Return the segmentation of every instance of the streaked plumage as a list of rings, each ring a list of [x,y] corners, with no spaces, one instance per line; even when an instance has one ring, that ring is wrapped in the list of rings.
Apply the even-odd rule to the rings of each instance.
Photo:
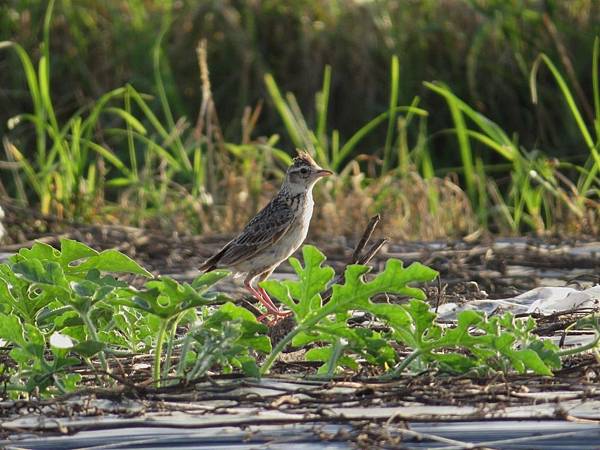
[[[256,278],[260,281],[266,279],[279,264],[291,256],[306,238],[313,210],[312,190],[317,180],[333,173],[319,167],[307,153],[301,151],[287,171],[285,180],[276,196],[247,224],[239,235],[224,246],[221,250],[211,257],[199,269],[209,271],[219,267],[231,268],[238,272],[247,274],[245,284],[255,297],[264,304],[270,314],[278,316],[285,315],[275,307],[265,291],[252,285]]]

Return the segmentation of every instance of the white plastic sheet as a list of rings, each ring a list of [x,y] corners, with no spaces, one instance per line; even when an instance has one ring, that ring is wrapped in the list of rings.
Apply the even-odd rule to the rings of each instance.
[[[544,315],[549,315],[557,312],[568,311],[585,308],[600,308],[600,285],[596,285],[584,290],[567,287],[538,287],[512,298],[492,300],[479,300],[471,301],[463,305],[459,305],[455,303],[448,303],[440,306],[437,311],[441,320],[454,320],[458,312],[465,310],[479,310],[490,314],[502,311],[509,311],[515,313],[536,313]]]

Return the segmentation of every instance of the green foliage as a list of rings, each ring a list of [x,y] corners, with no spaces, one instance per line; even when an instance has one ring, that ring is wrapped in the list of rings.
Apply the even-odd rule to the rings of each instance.
[[[154,378],[157,385],[175,369],[171,360],[173,349],[183,339],[189,352],[177,369],[177,377],[200,376],[214,366],[237,367],[249,374],[257,374],[257,368],[250,355],[251,351],[270,352],[270,342],[264,334],[267,329],[247,311],[228,303],[211,313],[207,306],[227,298],[208,290],[228,273],[217,271],[200,276],[190,284],[177,282],[167,277],[147,281],[141,290],[131,287],[113,275],[119,273],[153,277],[149,272],[127,256],[115,250],[98,252],[82,243],[63,238],[59,250],[39,242],[29,249],[22,249],[5,264],[0,264],[0,338],[11,347],[9,355],[15,366],[8,389],[15,392],[51,394],[73,390],[81,378],[70,369],[96,356],[103,371],[110,371],[106,357],[127,352],[154,351]],[[193,330],[181,339],[176,336],[177,326],[186,324]],[[194,354],[198,357],[191,366],[189,357]],[[197,326],[197,310],[201,312],[202,319]],[[166,356],[162,350],[167,343]],[[163,357],[168,364],[162,364]]]
[[[338,8],[323,7],[318,0],[307,3],[308,10],[262,5],[248,8],[229,5],[214,11],[215,17],[245,17],[248,24],[265,19],[269,27],[283,26],[269,16],[302,23],[313,14],[316,23],[360,25],[368,18],[386,44],[367,48],[372,59],[356,80],[353,70],[344,70],[349,61],[369,60],[350,55],[343,59],[308,41],[301,48],[325,51],[298,84],[288,80],[306,71],[281,74],[277,63],[265,64],[258,54],[243,57],[245,70],[210,71],[216,78],[257,72],[238,85],[267,92],[276,113],[259,122],[260,107],[245,110],[242,120],[229,118],[222,130],[215,110],[231,98],[217,81],[213,98],[206,55],[220,39],[198,49],[202,83],[197,83],[196,72],[183,93],[174,68],[183,60],[189,66],[191,46],[175,46],[189,51],[184,58],[169,58],[171,47],[163,44],[182,31],[171,22],[200,16],[203,21],[212,14],[184,14],[199,7],[193,2],[181,2],[174,10],[157,1],[121,11],[116,3],[99,11],[93,4],[77,7],[65,2],[0,7],[0,18],[29,37],[22,42],[7,34],[0,51],[15,56],[7,61],[20,64],[21,70],[6,71],[26,85],[33,111],[11,108],[3,143],[6,159],[0,169],[11,173],[0,181],[0,189],[21,203],[62,218],[97,220],[109,216],[134,225],[154,220],[166,227],[178,226],[182,230],[236,229],[261,204],[263,174],[281,178],[282,168],[290,159],[274,129],[280,128],[289,143],[309,150],[321,164],[339,172],[337,183],[327,182],[327,197],[335,202],[345,195],[344,185],[360,192],[381,181],[371,213],[384,210],[402,217],[415,198],[403,199],[402,181],[420,176],[427,188],[411,195],[429,199],[422,211],[439,222],[439,201],[445,193],[455,209],[465,210],[452,185],[446,193],[440,175],[458,172],[470,205],[467,230],[450,220],[434,228],[443,236],[469,232],[477,225],[512,234],[531,230],[541,233],[551,230],[598,232],[600,100],[597,65],[600,43],[574,35],[571,39],[585,40],[578,65],[566,65],[564,53],[558,52],[566,71],[552,61],[560,60],[550,50],[563,47],[555,28],[557,23],[577,23],[596,14],[587,4],[577,8],[552,7],[551,12],[520,2],[499,8],[498,2],[454,2],[451,8],[470,16],[471,47],[451,50],[454,77],[445,62],[438,71],[415,74],[410,59],[427,60],[412,53],[434,51],[430,61],[440,61],[438,39],[424,47],[397,40],[412,29],[418,42],[425,41],[432,14],[445,25],[438,32],[451,36],[449,42],[464,42],[465,29],[454,25],[434,2],[418,2],[409,7],[387,2],[345,3]],[[115,39],[121,52],[132,33],[146,32],[134,59],[122,53],[120,62],[134,60],[144,74],[114,89],[114,81],[91,101],[65,108],[59,100],[71,96],[73,89],[53,91],[63,78],[50,77],[57,67],[69,70],[81,61],[63,60],[65,53],[89,56],[88,33],[99,39]],[[499,57],[483,65],[480,59],[493,49],[511,48],[515,66],[503,77],[485,77],[486,83],[477,82],[482,70],[497,74]],[[54,23],[67,23],[74,52],[50,52]],[[10,20],[33,9],[42,22],[41,42]],[[591,95],[587,95],[572,71],[585,66],[583,50],[592,53]],[[200,112],[194,128],[183,113],[183,103],[196,104],[201,93],[194,94],[193,103],[181,100],[202,85]],[[508,101],[507,94],[528,89],[535,105],[522,121],[524,92]],[[563,153],[563,162],[552,159],[556,148],[575,148],[582,143],[587,151],[580,154]],[[93,18],[111,14],[112,33],[100,31]],[[541,26],[546,31],[533,33],[539,46],[526,46],[525,28],[531,32]],[[443,72],[443,82],[425,82],[425,93],[416,97],[422,81],[438,77]],[[457,137],[455,146],[442,138],[451,127]],[[271,131],[263,137],[251,137],[261,126]],[[447,101],[447,111],[436,106],[437,95]],[[257,97],[247,91],[233,102]],[[552,78],[537,76],[542,68],[549,69]],[[85,80],[96,73],[80,66]],[[213,51],[211,64],[219,64],[219,51]],[[253,36],[255,27],[235,32]],[[242,123],[241,134],[229,132],[238,123]],[[354,78],[354,89],[339,88]],[[361,41],[349,47],[355,51],[367,43]],[[139,91],[139,87],[156,94],[156,99]],[[258,52],[245,41],[243,51]],[[378,80],[365,84],[364,75]],[[547,144],[545,133],[556,134]],[[285,92],[285,86],[294,86],[295,92]],[[241,191],[235,180],[244,179]],[[238,116],[246,104],[236,106]],[[504,94],[496,105],[497,91]],[[457,50],[467,54],[457,59]]]
[[[248,154],[257,162],[266,158],[288,156],[274,147],[278,136],[256,145],[224,143],[217,125],[212,133],[212,124],[206,124],[208,137],[198,138],[205,131],[197,127],[190,133],[188,120],[174,118],[168,95],[174,93],[165,84],[168,80],[168,63],[163,56],[162,41],[170,23],[166,14],[158,37],[153,29],[152,71],[154,86],[159,98],[158,111],[150,96],[127,84],[104,93],[66,117],[56,113],[60,106],[49,90],[57,81],[51,78],[50,45],[52,18],[55,13],[69,8],[51,1],[45,10],[40,57],[35,61],[36,52],[25,48],[17,41],[0,41],[0,51],[6,53],[13,51],[22,69],[33,106],[32,113],[18,113],[9,118],[7,125],[10,132],[2,139],[8,165],[13,181],[0,181],[0,188],[8,190],[19,203],[36,207],[45,215],[54,215],[60,218],[94,219],[98,216],[118,215],[122,221],[139,224],[149,219],[167,221],[173,216],[181,220],[184,214],[187,230],[192,219],[197,228],[207,230],[214,223],[223,223],[213,214],[203,215],[203,210],[221,198],[223,190],[217,184],[219,170],[230,172],[233,164],[227,155],[220,155],[217,162],[214,153],[215,145],[242,163],[244,176],[256,184],[261,178],[261,171],[247,165]],[[205,110],[201,123],[213,122],[215,111]],[[137,204],[136,208],[120,208],[114,204]]]
[[[357,371],[366,366],[378,367],[384,378],[397,377],[406,370],[417,371],[434,368],[450,373],[529,372],[550,377],[561,364],[561,357],[597,348],[600,335],[596,314],[581,320],[576,326],[595,329],[598,338],[584,346],[560,351],[553,343],[534,334],[536,323],[533,318],[516,318],[511,314],[489,317],[477,311],[461,311],[454,326],[444,326],[438,323],[422,291],[410,284],[435,280],[437,272],[416,262],[405,268],[399,260],[389,259],[381,273],[370,275],[368,266],[348,265],[342,283],[330,286],[334,276],[333,268],[324,265],[325,257],[317,248],[308,245],[303,248],[304,265],[294,258],[290,260],[298,279],[263,281],[262,286],[291,310],[297,324],[273,349],[265,326],[248,310],[229,301],[227,297],[212,290],[213,285],[225,277],[228,272],[216,271],[201,275],[191,283],[179,283],[169,277],[147,280],[142,288],[132,288],[106,269],[149,277],[149,273],[130,258],[116,251],[98,252],[79,242],[63,239],[60,250],[39,242],[21,251],[0,267],[0,342],[7,348],[10,362],[1,368],[6,389],[14,396],[33,394],[50,395],[74,391],[82,379],[75,369],[85,363],[96,371],[98,361],[103,371],[97,373],[99,382],[107,384],[115,381],[102,375],[109,370],[109,358],[134,352],[154,353],[153,380],[157,386],[193,381],[215,370],[226,373],[236,370],[254,378],[266,374],[286,346],[307,347],[306,360],[320,362],[319,376],[329,378],[344,370]],[[385,331],[375,331],[353,322],[355,312],[366,313],[386,325]],[[382,302],[384,295],[402,296],[409,300],[403,303]],[[257,354],[266,354],[266,359],[259,366]],[[326,302],[322,297],[329,287],[332,293]],[[403,357],[399,351],[410,350],[410,355]]]
[[[214,271],[200,276],[194,282],[194,286],[187,283],[180,283],[168,277],[162,277],[158,280],[153,280],[146,282],[144,291],[139,291],[133,288],[122,289],[118,293],[118,301],[123,304],[166,320],[172,319],[190,309],[210,304],[217,299],[217,293],[206,293],[206,289],[229,274],[225,271]],[[196,287],[203,286],[203,288]]]
[[[433,362],[437,363],[442,369],[457,373],[473,370],[489,371],[494,370],[506,372],[513,368],[520,373],[530,370],[539,375],[552,375],[551,369],[560,368],[560,360],[558,356],[558,347],[549,340],[543,340],[532,333],[536,325],[533,319],[515,319],[512,314],[507,313],[501,317],[496,316],[488,318],[482,313],[474,311],[464,311],[458,314],[456,327],[450,329],[441,327],[435,323],[435,315],[424,302],[413,300],[405,309],[407,316],[400,318],[396,317],[388,322],[392,328],[392,334],[397,341],[413,349],[413,353],[397,366],[392,375],[399,374],[411,364],[417,367]]]
[[[158,321],[157,341],[154,351],[154,378],[159,385],[166,379],[172,367],[171,358],[176,339],[177,328],[188,311],[194,312],[197,308],[205,307],[228,297],[206,290],[229,274],[225,271],[214,271],[200,275],[192,284],[178,282],[168,277],[147,282],[143,291],[130,288],[122,289],[117,292],[116,303],[155,317]],[[254,335],[260,331],[263,335],[267,330],[265,326],[257,322],[255,317],[247,311],[227,303],[198,326],[193,326],[188,337],[184,338],[184,351],[180,358],[181,362],[178,366],[178,375],[193,378],[201,376],[215,364],[240,367],[252,374],[256,372],[249,363],[249,349],[265,352],[268,340],[265,336]],[[190,369],[186,366],[185,361],[196,353],[196,361]],[[162,368],[163,346],[167,340],[166,364]],[[195,349],[199,344],[202,350]]]
[[[508,226],[511,232],[518,233],[525,226],[539,232],[552,226],[558,209],[566,209],[581,222],[586,215],[586,205],[593,201],[600,189],[600,154],[598,150],[600,143],[600,104],[597,79],[599,70],[597,63],[600,44],[600,39],[596,37],[594,45],[592,73],[595,110],[592,120],[597,135],[593,138],[585,119],[565,78],[547,55],[541,54],[536,60],[531,70],[529,81],[533,103],[539,103],[537,75],[543,63],[549,69],[557,84],[568,113],[573,119],[579,131],[582,143],[587,147],[589,154],[583,165],[550,162],[547,156],[537,151],[527,151],[520,147],[515,137],[510,137],[499,125],[483,115],[457,96],[449,87],[441,83],[424,83],[425,87],[446,99],[452,117],[462,164],[462,170],[468,194],[473,204],[477,206],[481,223],[486,226],[490,221],[489,211],[499,211],[503,220],[498,225]],[[507,189],[508,195],[505,199],[500,194],[495,181],[488,176],[481,162],[477,171],[476,156],[473,148],[477,146],[490,150],[510,164],[510,183]],[[566,176],[561,173],[561,169],[575,170],[577,177],[575,183],[570,182]],[[498,206],[493,209],[489,208],[488,190]],[[469,121],[476,129],[468,128]]]
[[[384,153],[383,173],[387,172],[392,163],[391,145],[394,138],[395,121],[398,113],[406,113],[406,122],[414,115],[424,118],[428,116],[428,112],[415,106],[420,102],[418,98],[414,99],[412,104],[408,106],[398,106],[398,57],[392,57],[392,88],[390,104],[388,111],[380,114],[366,123],[353,133],[344,143],[340,145],[340,135],[339,130],[332,130],[328,139],[326,127],[330,85],[331,79],[331,68],[327,66],[324,72],[322,90],[316,94],[316,121],[315,132],[310,128],[292,92],[288,92],[284,98],[275,80],[271,74],[265,75],[265,84],[272,100],[281,118],[290,139],[297,148],[307,149],[316,156],[317,161],[326,167],[330,167],[335,171],[342,171],[344,167],[343,163],[347,162],[364,139],[387,120],[388,128]]]
[[[10,353],[21,369],[18,379],[27,381],[31,370],[45,370],[49,373],[39,372],[46,382],[38,384],[43,390],[53,384],[49,375],[79,361],[54,351],[55,360],[51,365],[45,360],[46,338],[55,331],[72,332],[72,337],[80,341],[70,347],[72,351],[86,358],[98,354],[103,369],[107,370],[103,344],[99,340],[94,316],[100,305],[108,301],[118,289],[124,288],[126,284],[109,275],[102,275],[109,267],[112,272],[148,276],[152,275],[125,255],[113,250],[98,252],[81,243],[63,238],[60,251],[44,243],[35,243],[31,249],[22,249],[5,264],[0,265],[0,302],[3,320],[8,321],[6,330],[14,330],[16,326],[25,330],[23,337],[14,333],[3,337],[8,341],[18,346]],[[36,346],[26,345],[27,340],[35,339]],[[29,392],[32,385],[25,383],[24,390]],[[70,377],[69,385],[75,379]]]
[[[298,276],[298,280],[267,280],[261,284],[264,288],[289,308],[293,312],[297,325],[277,346],[262,367],[263,373],[267,372],[277,356],[288,344],[300,346],[315,342],[324,344],[324,349],[311,351],[307,358],[326,362],[320,371],[332,375],[339,365],[356,368],[356,357],[360,355],[370,361],[384,365],[393,361],[395,354],[380,334],[352,328],[347,324],[352,311],[360,310],[368,312],[377,311],[382,314],[391,315],[403,312],[402,305],[376,304],[370,300],[374,295],[386,293],[407,296],[413,298],[424,298],[423,292],[419,289],[408,286],[409,283],[429,281],[437,277],[437,272],[418,263],[414,263],[405,269],[400,261],[392,259],[387,262],[385,270],[370,281],[364,281],[364,277],[370,270],[367,266],[351,265],[346,269],[344,285],[333,285],[332,297],[323,305],[321,294],[333,278],[334,272],[331,267],[322,267],[325,257],[317,248],[308,245],[303,247],[304,267],[295,259],[289,259]]]
[[[81,378],[79,374],[68,372],[69,368],[79,364],[79,358],[68,355],[64,349],[50,346],[51,356],[46,355],[47,344],[45,335],[34,325],[27,323],[23,324],[17,316],[0,314],[0,338],[11,344],[13,347],[8,354],[17,366],[17,373],[11,377],[8,389],[15,391],[21,391],[32,392],[36,391],[43,392],[54,386],[59,392],[64,393],[73,389]],[[77,348],[71,348],[72,352],[81,356],[92,355],[101,351],[101,346],[91,341],[85,341],[78,344]]]
[[[266,326],[257,322],[255,316],[246,309],[228,302],[223,305],[199,325],[192,328],[186,337],[183,346],[184,350],[180,358],[181,362],[185,364],[186,360],[191,359],[185,378],[189,381],[202,376],[213,366],[221,367],[225,373],[229,373],[234,368],[240,369],[248,376],[259,377],[259,371],[255,358],[250,352],[255,351],[267,354],[272,351],[270,339],[263,334],[267,331]],[[181,363],[180,368],[185,367]]]
[[[540,339],[532,333],[536,322],[532,319],[516,319],[510,314],[489,318],[478,312],[466,311],[459,314],[457,326],[453,328],[442,327],[435,322],[436,316],[424,300],[424,293],[419,289],[408,286],[413,282],[432,281],[438,273],[416,262],[405,269],[400,261],[392,259],[387,261],[384,271],[367,281],[368,267],[357,265],[349,266],[346,271],[344,285],[334,285],[330,301],[323,305],[321,295],[333,277],[333,269],[321,266],[326,257],[314,247],[306,245],[303,250],[305,267],[296,260],[290,259],[299,280],[271,281],[262,282],[264,288],[291,309],[297,322],[296,326],[279,344],[262,367],[263,373],[268,371],[277,354],[290,344],[296,346],[319,344],[307,352],[307,359],[324,362],[318,372],[331,376],[341,367],[357,369],[359,358],[382,367],[397,366],[387,376],[397,376],[410,366],[421,367],[436,365],[442,369],[457,373],[475,369],[508,371],[514,369],[521,373],[529,370],[542,375],[552,375],[551,369],[560,367],[557,347],[549,341]],[[350,311],[364,311],[385,322],[390,328],[390,333],[383,334],[349,325]],[[385,293],[405,296],[411,299],[407,304],[376,303],[371,300],[375,295]],[[391,338],[414,352],[401,361],[390,343]]]
[[[195,117],[200,91],[193,51],[200,37],[207,37],[216,102],[227,129],[239,130],[239,112],[255,100],[262,89],[262,76],[267,68],[288,87],[294,86],[299,105],[309,105],[322,82],[320,75],[325,64],[331,65],[337,74],[328,95],[335,100],[355,91],[365,93],[334,109],[342,136],[351,135],[357,123],[364,123],[388,104],[379,88],[390,82],[387,65],[394,54],[398,55],[401,74],[400,95],[417,92],[422,80],[442,78],[472,104],[477,104],[508,129],[515,129],[522,136],[535,121],[536,111],[522,107],[528,93],[523,81],[528,75],[528,67],[542,48],[557,62],[559,44],[563,44],[578,79],[583,79],[599,14],[594,2],[588,0],[556,1],[546,4],[532,1],[458,0],[447,4],[432,0],[418,2],[317,0],[281,5],[277,2],[241,3],[201,2],[186,0],[176,3],[154,0],[132,3],[125,0],[114,0],[110,2],[57,2],[50,31],[60,33],[60,50],[52,59],[53,69],[62,76],[54,80],[55,98],[61,100],[60,107],[78,108],[71,99],[73,91],[87,94],[105,91],[131,80],[146,92],[155,83],[154,62],[150,51],[164,23],[173,23],[165,39],[169,44],[164,50],[170,65],[163,69],[164,87],[175,116]],[[0,39],[17,39],[28,51],[37,47],[39,29],[48,2],[12,2],[0,5]],[[564,114],[553,114],[548,104],[538,118],[545,130],[560,129],[561,141],[552,143],[553,133],[542,133],[543,145],[551,141],[549,148],[571,149],[576,139],[571,128],[563,129]],[[12,94],[2,97],[13,112],[25,102],[16,90],[22,86],[24,75],[6,70],[3,86]],[[259,132],[282,132],[274,116],[262,122]],[[434,118],[434,129],[443,129],[450,118],[442,112]],[[548,79],[541,87],[551,98],[556,91]],[[444,165],[453,165],[451,154],[442,156]],[[548,32],[550,24],[561,31],[555,37]],[[232,95],[229,86],[236,86],[236,95]],[[23,27],[29,17],[32,26]],[[378,140],[383,143],[384,127]],[[157,103],[154,109],[160,113],[161,105]]]

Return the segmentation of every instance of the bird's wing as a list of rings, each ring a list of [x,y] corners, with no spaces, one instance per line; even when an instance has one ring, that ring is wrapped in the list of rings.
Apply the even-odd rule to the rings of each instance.
[[[231,242],[227,243],[220,251],[209,258],[199,267],[199,270],[206,272],[209,272],[217,268],[218,263],[231,244]]]
[[[215,264],[230,265],[238,264],[251,258],[269,246],[275,244],[289,229],[295,219],[294,211],[283,201],[276,198],[262,210],[250,221],[239,235],[225,246],[215,257],[211,258],[211,263]],[[213,259],[218,256],[218,260]]]

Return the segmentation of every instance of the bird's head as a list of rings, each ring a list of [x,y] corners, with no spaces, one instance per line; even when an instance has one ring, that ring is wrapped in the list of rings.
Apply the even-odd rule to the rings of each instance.
[[[333,174],[333,172],[320,167],[307,152],[299,151],[298,156],[294,158],[292,163],[287,170],[286,178],[286,182],[293,191],[301,191],[311,189],[319,179]]]

